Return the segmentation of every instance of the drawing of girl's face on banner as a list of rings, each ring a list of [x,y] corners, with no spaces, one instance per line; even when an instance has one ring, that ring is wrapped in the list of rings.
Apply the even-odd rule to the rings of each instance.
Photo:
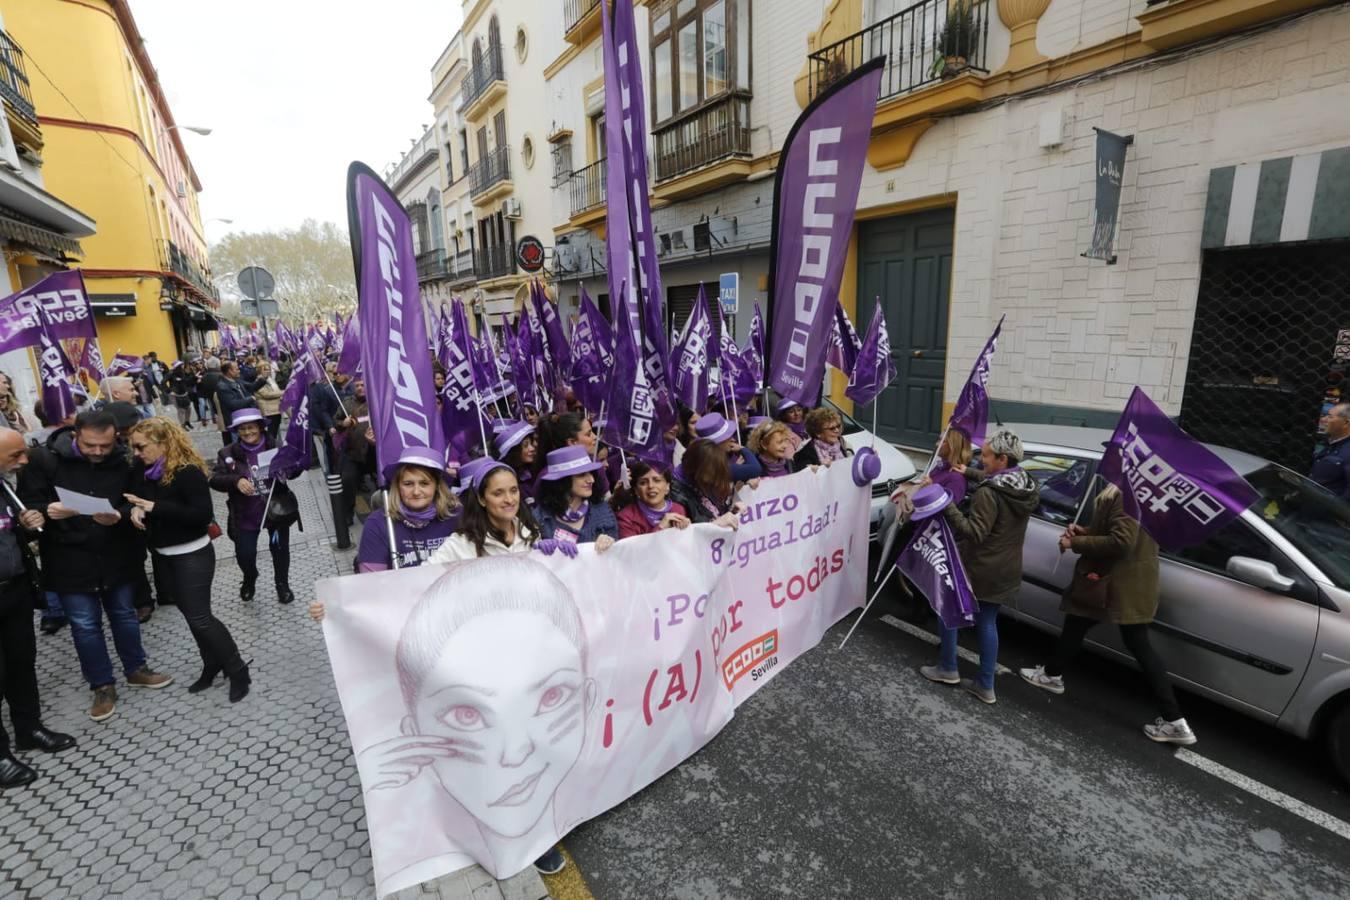
[[[429,765],[442,787],[485,829],[504,839],[525,836],[552,808],[555,793],[580,756],[586,737],[586,719],[596,692],[587,670],[587,644],[576,603],[565,585],[542,565],[512,558],[490,558],[453,566],[428,588],[405,623],[398,645],[397,666],[407,714],[402,726],[405,734],[422,736],[451,751],[431,753]]]

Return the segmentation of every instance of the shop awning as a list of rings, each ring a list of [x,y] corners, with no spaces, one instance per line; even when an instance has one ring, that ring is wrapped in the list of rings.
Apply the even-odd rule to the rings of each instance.
[[[83,251],[78,241],[59,233],[0,213],[0,237],[32,246],[36,249],[60,255],[83,256]]]
[[[199,330],[208,331],[218,329],[218,324],[214,315],[208,310],[197,304],[187,303],[187,309],[189,318],[193,326]]]
[[[1350,237],[1350,147],[1218,168],[1211,171],[1202,235],[1202,248],[1207,249]]]

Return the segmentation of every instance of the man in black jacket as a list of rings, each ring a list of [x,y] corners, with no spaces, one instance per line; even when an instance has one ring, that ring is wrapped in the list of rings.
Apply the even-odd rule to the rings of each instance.
[[[28,532],[42,525],[43,515],[35,510],[20,510],[14,502],[7,476],[27,464],[27,451],[20,433],[4,428],[0,433],[0,475],[6,482],[0,493],[0,695],[8,700],[10,717],[15,733],[14,744],[18,749],[57,752],[75,746],[75,739],[69,735],[48,730],[42,724],[35,664],[36,648],[32,625],[33,587],[21,544],[29,538]],[[0,722],[0,789],[23,786],[37,779],[36,771],[13,757],[9,735]]]
[[[266,384],[265,378],[246,382],[241,380],[238,362],[227,361],[222,364],[220,377],[216,384],[215,392],[223,423],[228,423],[236,410],[255,407],[254,393]],[[222,445],[227,446],[232,442],[232,433],[226,426],[222,432]]]
[[[106,611],[127,682],[136,687],[159,688],[167,686],[173,679],[148,668],[135,607],[136,585],[144,557],[129,522],[130,507],[124,496],[130,489],[131,469],[116,434],[115,421],[110,413],[101,410],[81,412],[72,431],[59,436],[49,449],[33,449],[31,462],[21,473],[18,492],[25,505],[45,515],[40,543],[46,589],[58,594],[67,616],[81,668],[94,696],[89,716],[99,722],[114,715],[117,698],[114,675],[102,627],[102,612]],[[59,502],[57,488],[107,500],[115,511],[83,516]]]

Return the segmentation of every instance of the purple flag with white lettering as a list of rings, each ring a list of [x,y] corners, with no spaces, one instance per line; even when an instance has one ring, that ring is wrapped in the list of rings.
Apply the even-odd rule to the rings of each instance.
[[[1001,316],[996,328],[973,365],[970,375],[958,397],[949,422],[949,427],[963,430],[976,446],[982,445],[986,436],[988,419],[988,402],[987,387],[993,358],[1005,316]]]
[[[910,541],[897,558],[896,566],[928,600],[932,608],[947,628],[958,628],[972,625],[978,607],[959,556],[954,535],[943,516],[939,514],[917,524]]]
[[[607,417],[603,434],[606,443],[624,448],[639,458],[665,465],[670,462],[662,433],[658,428],[653,394],[646,372],[640,363],[642,350],[640,340],[639,313],[635,306],[635,296],[623,286],[615,308],[614,355],[615,361]]]
[[[75,373],[59,341],[52,337],[47,326],[38,329],[38,355],[41,384],[41,399],[44,413],[50,422],[60,422],[76,412],[76,405],[69,378]]]
[[[1098,472],[1105,480],[1121,489],[1125,509],[1166,551],[1199,544],[1238,517],[1260,497],[1242,477],[1205,446],[1184,432],[1136,385],[1104,453]]]
[[[637,394],[623,400],[626,411],[620,413],[625,431],[611,434],[616,444],[642,457],[660,456],[664,430],[676,422],[670,383],[671,363],[665,324],[665,308],[652,225],[648,184],[645,97],[632,0],[616,0],[611,16],[610,2],[601,2],[606,140],[608,159],[606,175],[608,209],[606,239],[608,278],[617,343],[636,345],[641,373],[635,377],[633,387],[644,399],[641,413],[633,402]],[[628,290],[629,297],[620,298],[619,290]],[[617,311],[631,309],[627,317]]]
[[[839,285],[843,271],[885,58],[877,57],[837,81],[808,105],[788,134],[779,159],[775,185],[769,273],[769,384],[782,396],[804,405],[814,405],[820,392]]]
[[[710,370],[714,367],[716,348],[713,344],[712,327],[705,290],[700,283],[696,301],[674,346],[672,356],[673,365],[672,388],[675,399],[686,407],[690,408],[701,414],[707,411],[707,399],[709,395]]]
[[[531,406],[537,410],[539,405],[532,365],[523,350],[515,328],[503,313],[502,320],[502,328],[512,381],[515,385],[518,404]],[[524,410],[520,408],[520,417],[524,418]]]
[[[361,369],[361,356],[360,323],[359,317],[354,315],[349,317],[343,329],[343,335],[341,341],[341,348],[337,362],[337,369],[339,373],[355,376]]]
[[[0,353],[41,344],[44,328],[49,339],[55,341],[77,338],[94,338],[96,333],[93,315],[80,270],[69,270],[52,274],[35,284],[0,300]]]
[[[728,326],[725,316],[718,303],[720,349],[718,357],[720,384],[719,393],[731,401],[733,411],[738,412],[745,406],[758,389],[758,385],[740,350],[737,348],[732,331]]]
[[[90,338],[84,339],[79,366],[89,377],[95,383],[102,382],[106,376],[104,364],[97,338]]]
[[[862,342],[842,305],[836,302],[834,321],[830,336],[830,342],[826,355],[826,362],[846,375],[851,377],[860,352],[862,348]]]
[[[363,164],[352,162],[348,172],[348,213],[357,285],[361,354],[380,476],[409,448],[426,448],[443,455],[445,440],[435,402],[433,374],[413,247],[411,222],[405,210],[378,175]]]
[[[569,352],[572,364],[571,383],[574,392],[584,408],[593,413],[599,413],[608,401],[608,380],[614,368],[613,337],[611,327],[582,286],[579,313],[572,330]]]
[[[892,357],[888,334],[881,306],[878,302],[844,394],[856,403],[862,405],[870,404],[895,378],[897,373]]]
[[[746,343],[741,351],[741,357],[754,381],[756,392],[764,387],[764,366],[765,340],[764,323],[759,304],[756,301]]]
[[[312,444],[310,434],[308,400],[310,386],[324,377],[312,355],[306,354],[297,359],[280,401],[279,412],[288,419],[288,424],[271,467],[271,471],[291,477],[308,468],[312,452]]]
[[[446,374],[446,383],[442,396],[441,421],[447,440],[446,462],[463,464],[472,458],[474,448],[482,447],[483,435],[480,411],[481,407],[474,382],[473,342],[463,304],[457,297],[451,300],[451,311],[443,361]]]
[[[107,369],[107,375],[112,376],[118,376],[141,373],[144,367],[143,359],[139,356],[127,354],[116,353],[113,360]]]
[[[547,341],[548,355],[554,370],[555,384],[562,384],[570,380],[570,352],[556,305],[548,296],[541,282],[533,281],[530,292],[535,311],[542,323],[544,335]]]

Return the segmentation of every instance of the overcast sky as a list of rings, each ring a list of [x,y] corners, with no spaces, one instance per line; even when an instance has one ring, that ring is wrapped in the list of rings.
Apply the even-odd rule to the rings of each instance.
[[[232,218],[233,224],[206,222],[206,235],[213,242],[231,230],[269,230],[291,227],[310,217],[346,226],[345,173],[351,160],[361,160],[381,174],[433,120],[430,70],[461,18],[460,0],[385,0],[376,4],[354,0],[239,0],[185,3],[181,0],[131,0],[132,9],[178,124],[210,127],[210,137],[183,132],[184,143],[203,185],[201,204],[204,218]]]

